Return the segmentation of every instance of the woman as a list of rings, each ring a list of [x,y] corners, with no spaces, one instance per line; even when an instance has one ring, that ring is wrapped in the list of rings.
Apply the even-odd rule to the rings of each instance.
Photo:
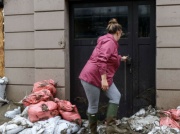
[[[121,37],[122,33],[122,26],[118,23],[116,19],[111,19],[108,24],[107,28],[106,28],[108,33],[105,35],[98,38],[97,44],[92,54],[80,74],[79,78],[80,78],[88,100],[88,108],[87,112],[89,123],[90,133],[92,134],[96,134],[97,132],[97,119],[96,114],[98,111],[98,107],[100,94],[100,90],[104,90],[106,95],[109,99],[109,104],[108,106],[106,122],[107,122],[107,129],[106,127],[107,134],[114,133],[120,133],[124,131],[119,129],[118,129],[115,124],[115,119],[116,117],[119,104],[121,95],[120,93],[113,82],[113,77],[118,68],[120,64],[120,61],[124,61],[128,58],[125,56],[121,57],[121,55],[118,55],[118,41]]]

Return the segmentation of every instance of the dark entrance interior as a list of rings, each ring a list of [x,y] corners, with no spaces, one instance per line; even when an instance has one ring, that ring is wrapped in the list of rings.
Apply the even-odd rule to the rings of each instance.
[[[119,54],[123,55],[127,55],[131,57],[131,61],[124,63],[122,61],[120,67],[114,78],[114,82],[118,88],[121,93],[121,99],[118,114],[119,118],[132,115],[135,112],[141,108],[151,105],[155,106],[155,1],[149,0],[143,1],[133,0],[129,1],[125,1],[113,2],[103,2],[99,3],[95,2],[71,2],[70,7],[70,69],[71,79],[70,83],[71,91],[71,103],[76,104],[82,117],[85,118],[86,110],[88,105],[84,91],[78,78],[81,70],[90,56],[96,44],[96,41],[98,37],[106,33],[105,29],[109,20],[112,18],[116,18],[123,27],[123,32],[126,34],[119,40]],[[99,114],[100,118],[105,116],[106,111],[106,107],[108,103],[108,99],[101,93],[100,103],[99,110]]]

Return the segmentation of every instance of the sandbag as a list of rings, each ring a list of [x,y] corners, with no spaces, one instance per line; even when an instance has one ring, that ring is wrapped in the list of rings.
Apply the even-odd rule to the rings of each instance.
[[[14,117],[20,114],[21,114],[21,108],[19,107],[17,108],[13,109],[15,110],[7,111],[4,115],[5,117],[13,119],[14,118],[16,118]]]
[[[28,117],[31,122],[35,122],[37,121],[49,119],[49,118],[54,117],[58,115],[59,115],[59,113],[57,109],[58,107],[56,103],[52,101],[48,101],[46,102],[43,101],[39,102],[40,103],[30,105],[28,109]]]
[[[16,134],[26,128],[24,127],[26,126],[19,126],[19,125],[8,122],[9,123],[4,123],[4,124],[0,126],[0,133],[3,134]]]
[[[57,124],[61,118],[60,116],[56,116],[54,117],[53,117],[47,120],[43,121],[39,121],[34,123],[34,126],[42,126],[40,127],[44,129],[43,134],[54,134],[54,131]]]
[[[73,134],[77,132],[80,128],[80,126],[74,123],[61,119],[61,117],[59,116],[55,116],[57,117],[53,117],[47,120],[42,121],[38,121],[34,123],[32,128],[27,128],[20,132],[19,134],[62,134],[60,133],[69,134]]]
[[[73,110],[74,105],[71,104],[71,102],[64,100],[58,100],[58,102],[56,97],[56,101],[58,105],[58,109],[60,110],[69,111],[69,112]]]
[[[176,128],[180,129],[180,127],[179,123],[175,121],[172,117],[170,112],[168,111],[164,111],[161,113],[164,113],[164,116],[160,118],[160,126],[164,126],[162,125],[167,126],[168,126],[172,128]]]
[[[67,120],[68,121],[78,123],[76,124],[81,125],[82,121],[81,117],[78,111],[76,106],[74,104],[73,110],[69,112],[70,111],[59,110],[59,112],[63,119]]]
[[[80,126],[74,123],[68,122],[70,121],[63,120],[59,120],[55,128],[54,133],[55,134],[73,134],[77,132],[78,132],[78,131],[80,128]]]
[[[0,76],[0,97],[1,99],[5,99],[5,92],[6,86],[8,82],[8,79],[5,77],[1,78]]]
[[[180,121],[180,109],[170,109],[169,112],[170,112],[173,119],[177,121]]]
[[[31,94],[24,99],[22,100],[24,101],[22,101],[25,106],[30,106],[28,105],[39,103],[41,101],[53,101],[54,100],[53,96],[50,91],[46,89],[42,89],[42,90],[35,92]]]
[[[55,96],[56,92],[56,87],[55,89],[56,82],[55,84],[54,80],[50,79],[51,80],[45,80],[38,82],[34,83],[33,90],[32,91],[33,93],[39,91],[43,89],[46,89],[50,91],[53,96]]]
[[[55,99],[57,104],[58,104],[58,108],[59,112],[63,119],[67,120],[68,121],[78,123],[76,124],[81,125],[82,120],[80,115],[76,106],[71,104],[71,102],[64,100],[59,100],[58,102],[58,99]]]
[[[160,120],[160,124],[161,126],[165,125],[163,126],[168,126],[172,128],[176,128],[180,129],[180,127],[178,123],[170,117],[161,117]]]

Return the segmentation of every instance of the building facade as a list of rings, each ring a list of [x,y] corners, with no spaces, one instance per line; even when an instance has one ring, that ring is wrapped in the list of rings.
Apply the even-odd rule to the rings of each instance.
[[[126,111],[130,110],[130,114],[141,107],[151,104],[164,109],[174,108],[179,105],[180,99],[179,97],[180,93],[178,81],[180,80],[179,57],[180,53],[180,40],[179,36],[180,30],[180,23],[179,19],[180,9],[180,0],[141,0],[137,1],[129,0],[128,1],[120,0],[98,2],[94,1],[68,0],[4,0],[4,27],[5,43],[4,47],[5,55],[5,76],[9,78],[9,83],[7,89],[7,97],[11,100],[18,101],[31,92],[34,82],[47,79],[52,79],[58,82],[57,95],[60,99],[67,99],[73,102],[80,98],[83,99],[84,95],[78,77],[79,73],[92,51],[96,43],[97,36],[103,34],[107,20],[113,17],[117,18],[124,28],[125,35],[120,42],[120,54],[124,55],[128,55],[133,59],[127,64],[122,63],[117,75],[115,77],[115,82],[122,94],[122,99],[120,107],[125,107]],[[125,112],[121,114],[127,115]]]

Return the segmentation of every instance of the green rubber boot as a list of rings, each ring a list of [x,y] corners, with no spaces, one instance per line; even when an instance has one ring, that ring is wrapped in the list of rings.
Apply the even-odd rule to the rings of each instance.
[[[89,133],[92,134],[97,134],[97,115],[95,114],[91,114],[87,113],[88,118],[89,122]]]
[[[128,131],[125,129],[121,129],[117,127],[116,122],[117,113],[118,109],[118,105],[117,104],[109,103],[107,111],[107,116],[106,121],[107,125],[106,129],[106,133],[109,134],[119,133],[120,134],[126,133]]]

